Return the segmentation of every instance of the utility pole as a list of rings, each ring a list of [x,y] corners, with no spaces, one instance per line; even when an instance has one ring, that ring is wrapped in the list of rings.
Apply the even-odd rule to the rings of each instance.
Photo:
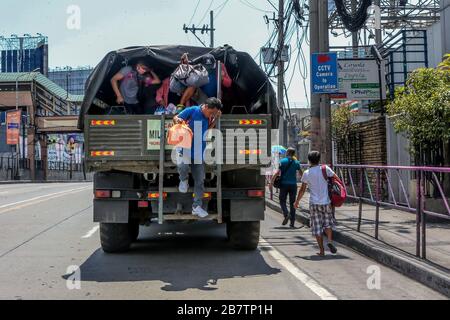
[[[214,11],[210,11],[210,26],[204,24],[201,28],[194,25],[191,27],[186,26],[186,24],[183,25],[183,29],[186,33],[190,32],[201,42],[203,46],[207,47],[205,43],[197,36],[196,32],[199,31],[203,34],[208,33],[210,34],[210,48],[214,48],[214,33],[216,29],[214,27]]]
[[[359,31],[354,31],[356,32],[352,32],[352,43],[353,53],[353,57],[356,58],[358,57],[359,35]],[[351,8],[353,16],[356,13],[357,9],[357,0],[351,0]]]
[[[380,47],[382,44],[382,35],[381,26],[380,28],[375,30],[375,41],[377,46]],[[380,16],[381,14],[381,1],[379,0],[375,0],[374,3],[374,4],[380,8]],[[381,24],[381,21],[380,22]]]
[[[313,94],[311,91],[311,129],[312,149],[320,151],[321,155],[321,159],[323,163],[332,164],[332,151],[331,128],[331,106],[328,94]],[[311,44],[310,42],[311,53],[325,53],[329,51],[329,34],[328,11],[328,0],[309,0],[310,12],[310,34]]]
[[[277,55],[278,59],[276,62],[278,66],[277,94],[278,103],[277,103],[280,109],[284,110],[282,116],[280,119],[280,123],[279,127],[280,133],[280,144],[284,146],[287,145],[286,122],[285,115],[287,114],[284,105],[284,63],[282,59],[282,55],[284,47],[284,0],[279,0],[278,21],[278,51]]]

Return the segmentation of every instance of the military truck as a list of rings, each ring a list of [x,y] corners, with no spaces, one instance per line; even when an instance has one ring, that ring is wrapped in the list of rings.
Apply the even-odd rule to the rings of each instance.
[[[229,241],[234,248],[244,250],[253,250],[257,248],[260,236],[260,222],[264,220],[265,202],[265,180],[264,169],[270,160],[271,131],[278,122],[278,113],[275,104],[275,94],[267,76],[247,53],[238,51],[229,46],[220,47],[215,49],[185,46],[148,46],[122,49],[108,53],[93,71],[86,84],[86,95],[81,109],[78,126],[85,132],[85,164],[88,171],[94,173],[94,222],[100,223],[100,237],[102,249],[108,253],[126,252],[138,237],[140,226],[151,226],[155,224],[187,222],[194,223],[201,219],[192,215],[193,192],[191,188],[187,194],[178,193],[179,179],[176,164],[173,160],[174,147],[166,144],[167,130],[172,124],[172,115],[131,115],[121,112],[109,80],[123,67],[143,60],[163,79],[169,77],[180,63],[180,58],[185,52],[193,62],[207,54],[211,54],[225,65],[233,83],[232,88],[222,89],[219,84],[218,95],[224,103],[223,115],[217,127],[223,135],[223,144],[216,142],[216,138],[211,138],[208,146],[215,145],[217,155],[222,150],[224,161],[216,160],[206,166],[204,207],[210,214],[207,219],[225,224]],[[253,138],[256,131],[258,141],[256,146]]]

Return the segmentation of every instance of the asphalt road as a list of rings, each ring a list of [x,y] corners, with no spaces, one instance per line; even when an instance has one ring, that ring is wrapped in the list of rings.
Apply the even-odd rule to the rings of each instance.
[[[76,184],[40,184],[0,185],[0,299],[216,299],[251,300],[279,299],[283,300],[356,299],[447,299],[438,293],[346,248],[339,247],[338,255],[321,258],[316,256],[317,249],[307,227],[292,230],[281,226],[281,215],[270,210],[266,211],[266,220],[262,225],[262,238],[259,250],[252,252],[240,252],[232,250],[226,242],[224,227],[210,222],[156,225],[141,229],[139,240],[128,254],[108,255],[101,250],[99,242],[98,225],[92,222],[92,183]],[[78,275],[70,266],[78,266],[81,279],[79,289],[72,280]],[[379,272],[379,282],[369,282],[380,286],[368,286],[368,280]]]

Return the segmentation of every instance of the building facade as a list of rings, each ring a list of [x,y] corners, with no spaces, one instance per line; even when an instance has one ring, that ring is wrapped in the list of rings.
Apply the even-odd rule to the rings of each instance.
[[[49,79],[63,88],[71,94],[76,95],[84,95],[85,91],[85,84],[93,69],[89,67],[72,68],[68,67],[62,68],[57,68],[49,70]]]

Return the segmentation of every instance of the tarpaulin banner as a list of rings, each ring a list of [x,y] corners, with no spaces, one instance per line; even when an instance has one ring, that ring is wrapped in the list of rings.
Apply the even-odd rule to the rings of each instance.
[[[7,114],[7,144],[10,145],[17,145],[19,142],[20,127],[21,119],[21,111],[19,110],[17,111],[8,111]]]

